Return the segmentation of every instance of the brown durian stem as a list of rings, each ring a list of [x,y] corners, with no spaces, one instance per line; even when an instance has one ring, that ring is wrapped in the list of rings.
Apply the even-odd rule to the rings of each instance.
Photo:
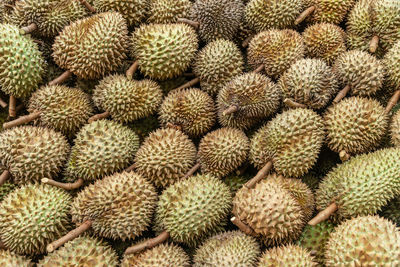
[[[88,119],[88,123],[89,123],[102,119],[104,119],[110,116],[110,113],[108,111],[98,114],[94,115]]]
[[[28,123],[40,117],[41,115],[42,114],[38,111],[27,115],[19,117],[19,118],[9,122],[3,124],[3,128],[6,129],[7,129],[21,125]]]
[[[61,188],[67,190],[72,190],[77,189],[82,186],[84,181],[81,178],[76,181],[77,182],[71,183],[66,183],[58,182],[54,180],[48,178],[44,178],[40,180],[42,183],[47,184]]]
[[[400,95],[400,90],[397,90],[393,95],[389,101],[385,109],[385,113],[388,114],[397,103],[399,101]]]
[[[50,81],[48,85],[51,85],[49,86],[60,84],[67,80],[72,74],[72,72],[68,70],[67,70],[58,77],[51,81]]]
[[[200,82],[200,79],[197,77],[188,82],[177,88],[175,89],[178,90],[183,89],[191,87],[196,84]]]
[[[126,72],[126,75],[128,79],[133,79],[133,76],[137,70],[139,66],[139,61],[135,61],[129,68]]]
[[[242,222],[237,216],[231,218],[231,222],[235,225],[243,232],[248,235],[254,236],[258,236],[257,235],[252,228],[251,228],[247,225]]]
[[[344,162],[350,159],[351,156],[344,150],[343,150],[339,152],[339,156],[342,162]]]
[[[8,107],[7,106],[7,103],[2,99],[0,97],[0,106],[4,108]]]
[[[302,22],[315,11],[316,7],[314,6],[312,6],[308,8],[301,13],[297,18],[294,23],[296,25],[300,24]]]
[[[379,36],[376,36],[375,34],[371,40],[369,45],[369,49],[370,53],[375,53],[378,47],[379,43]]]
[[[223,117],[224,116],[229,115],[238,111],[239,110],[239,106],[237,105],[231,105],[226,109],[222,112]]]
[[[285,105],[291,108],[306,108],[306,105],[296,102],[288,98],[285,98],[287,99],[283,99],[285,100],[283,101]]]
[[[200,25],[200,23],[195,21],[184,18],[178,18],[177,22],[179,23],[183,23],[193,27],[196,29],[198,29]]]
[[[262,71],[264,69],[264,65],[263,64],[258,67],[252,72],[257,73],[258,73]]]
[[[37,30],[38,28],[36,24],[35,23],[31,23],[31,24],[25,27],[21,28],[21,34],[28,34]]]
[[[185,179],[191,176],[200,168],[201,164],[199,163],[196,164],[187,172],[183,178],[184,179]]]
[[[16,98],[14,96],[10,95],[9,100],[9,117],[12,118],[16,116]]]
[[[6,180],[10,177],[10,172],[8,170],[4,170],[0,176],[0,186],[4,184]]]
[[[90,12],[95,13],[96,13],[96,9],[92,6],[85,0],[79,0],[79,2],[85,6]]]
[[[337,95],[333,101],[333,103],[337,103],[341,101],[348,93],[350,91],[351,87],[350,85],[346,85]]]
[[[142,250],[154,247],[166,241],[169,237],[170,236],[168,232],[166,231],[165,231],[161,233],[161,234],[154,238],[150,239],[146,241],[127,248],[125,251],[124,255],[133,254],[142,251]]]
[[[246,183],[243,186],[249,189],[253,188],[257,183],[266,177],[272,168],[273,164],[272,161],[268,161],[260,171],[258,171],[257,175]]]
[[[248,47],[249,44],[255,35],[256,34],[252,34],[246,38],[242,43],[242,47],[244,48]]]
[[[92,225],[92,221],[90,220],[86,220],[86,221],[81,224],[81,225],[69,232],[65,235],[59,239],[49,244],[46,249],[50,254],[52,252],[67,242],[74,239],[89,229]]]
[[[327,208],[320,212],[312,219],[308,222],[308,224],[314,226],[324,221],[329,218],[332,214],[336,212],[338,208],[337,204],[334,202],[327,207]]]
[[[130,172],[135,170],[136,168],[136,163],[133,164],[124,170],[127,172]]]

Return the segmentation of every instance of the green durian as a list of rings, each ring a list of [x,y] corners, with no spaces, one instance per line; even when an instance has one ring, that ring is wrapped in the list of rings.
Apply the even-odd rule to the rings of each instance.
[[[387,91],[391,93],[394,91],[400,90],[400,38],[399,36],[399,41],[396,42],[388,51],[385,55],[382,62],[385,68],[386,76],[386,78],[385,83],[386,81],[385,91]]]
[[[4,184],[0,185],[0,202],[11,192],[15,190],[18,187],[14,184],[9,182],[5,182]]]

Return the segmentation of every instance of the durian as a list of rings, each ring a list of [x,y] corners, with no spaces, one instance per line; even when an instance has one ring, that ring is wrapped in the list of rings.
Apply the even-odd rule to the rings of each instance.
[[[0,266],[9,267],[16,267],[14,266],[23,267],[31,267],[32,265],[31,261],[25,257],[17,254],[8,250],[0,250]]]
[[[400,147],[400,111],[398,110],[392,117],[391,119],[390,130],[391,143],[396,147]]]
[[[154,131],[160,127],[159,125],[158,118],[154,115],[143,119],[141,119],[132,123],[128,124],[127,126],[131,129],[138,135],[140,139],[140,143],[142,143],[149,134]]]
[[[244,175],[234,173],[232,174],[227,176],[222,179],[223,182],[230,188],[232,195],[233,197],[237,191],[242,188],[242,186],[252,177],[248,174],[242,174]]]
[[[149,3],[150,9],[149,7],[150,12],[149,16],[146,20],[150,23],[176,23],[179,18],[184,18],[189,16],[190,11],[192,4],[190,0],[150,0]]]
[[[398,40],[393,46],[385,55],[383,60],[383,64],[385,67],[386,75],[386,79],[385,92],[392,93],[393,95],[389,101],[386,107],[386,112],[390,112],[390,111],[397,103],[400,97],[400,36]]]
[[[305,249],[299,246],[295,245],[288,245],[284,246],[276,247],[266,250],[260,258],[259,264],[256,266],[261,267],[281,267],[292,266],[313,267],[318,265],[314,257]]]
[[[7,195],[11,192],[17,188],[18,187],[14,184],[9,182],[5,182],[4,184],[0,185],[0,202],[4,199],[6,195]]]
[[[385,218],[390,220],[398,226],[400,226],[400,197],[398,196],[397,196],[388,203],[389,204],[385,206],[379,214]]]

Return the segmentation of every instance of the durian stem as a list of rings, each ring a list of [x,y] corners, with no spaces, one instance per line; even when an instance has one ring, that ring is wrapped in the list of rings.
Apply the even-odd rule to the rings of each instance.
[[[49,244],[46,249],[48,250],[46,251],[50,253],[52,252],[67,242],[74,239],[86,231],[92,226],[92,222],[91,220],[87,220],[79,226],[73,230],[69,232],[65,235],[59,239]]]
[[[125,255],[132,254],[142,251],[142,250],[154,247],[166,241],[169,237],[170,236],[168,232],[166,231],[165,231],[161,233],[161,234],[154,238],[150,239],[146,241],[133,246],[129,247],[125,250]]]
[[[285,105],[291,108],[306,108],[306,105],[299,103],[296,102],[288,98],[285,98],[287,99],[283,99],[285,100],[283,101]]]
[[[235,225],[243,232],[248,235],[253,236],[257,236],[257,235],[252,228],[251,228],[247,225],[242,222],[237,216],[231,218],[231,222]]]
[[[85,6],[90,12],[95,13],[96,13],[96,9],[92,6],[85,0],[79,0],[79,2]]]
[[[60,84],[67,80],[72,74],[72,72],[68,70],[67,70],[58,77],[51,81],[50,81],[48,85],[51,85],[49,86]]]
[[[14,96],[10,95],[9,102],[9,117],[12,118],[16,116],[16,98]]]
[[[339,152],[339,156],[342,162],[344,162],[350,159],[351,156],[345,151],[343,150]]]
[[[135,61],[129,68],[126,72],[126,75],[128,79],[133,79],[133,76],[137,70],[139,66],[139,61]]]
[[[333,103],[337,103],[341,101],[347,94],[350,91],[351,87],[350,85],[346,85],[337,95],[333,101]]]
[[[185,179],[191,176],[200,168],[201,164],[199,163],[196,164],[187,172],[183,178],[184,179]]]
[[[314,226],[324,221],[337,211],[338,207],[336,203],[334,202],[327,207],[327,208],[320,212],[312,219],[308,222],[308,224]]]
[[[4,170],[0,176],[0,186],[4,184],[6,180],[10,177],[10,172],[8,170]]]
[[[41,181],[42,183],[47,184],[61,188],[67,190],[72,190],[77,189],[83,185],[83,179],[79,178],[76,182],[72,183],[66,183],[58,182],[54,180],[47,178],[42,178]]]
[[[258,171],[257,175],[246,183],[243,186],[249,189],[253,188],[257,183],[266,177],[272,168],[273,164],[272,161],[270,161],[265,164],[265,166],[259,171]]]
[[[223,117],[224,116],[229,115],[238,111],[239,110],[239,106],[237,105],[233,105],[235,104],[231,105],[228,108],[222,112]]]
[[[88,119],[88,123],[91,123],[98,120],[103,119],[104,119],[110,116],[110,113],[107,111],[99,114],[94,115]]]
[[[37,30],[38,28],[36,24],[35,23],[31,23],[31,24],[25,27],[21,28],[21,34],[28,34]]]
[[[182,131],[182,126],[180,125],[173,124],[169,122],[166,124],[167,129],[168,128],[170,128],[180,131]]]
[[[301,13],[297,18],[294,23],[296,25],[300,24],[302,22],[315,11],[316,7],[314,6],[312,6],[308,8]]]
[[[130,172],[135,170],[136,168],[136,163],[133,164],[124,170],[127,172]]]
[[[242,47],[244,48],[248,47],[249,44],[255,35],[256,34],[252,34],[246,38],[242,43]]]
[[[379,36],[376,36],[375,34],[371,40],[369,46],[369,50],[371,53],[375,53],[378,47],[379,43]]]
[[[193,27],[196,29],[198,29],[200,25],[200,23],[195,21],[184,18],[178,18],[177,21],[179,23],[183,23]]]
[[[257,73],[258,73],[262,71],[264,69],[264,65],[263,64],[258,67],[252,72]]]
[[[41,115],[42,114],[38,111],[27,115],[19,117],[19,118],[9,122],[3,124],[3,129],[7,129],[11,128],[28,123],[40,117]]]
[[[8,107],[7,106],[7,103],[2,99],[0,97],[0,106],[4,108]]]
[[[200,82],[200,79],[197,77],[188,82],[177,88],[175,89],[178,90],[179,90],[191,87],[196,84]]]
[[[397,90],[393,95],[389,101],[385,109],[385,113],[388,114],[397,103],[399,101],[400,97],[400,90]]]

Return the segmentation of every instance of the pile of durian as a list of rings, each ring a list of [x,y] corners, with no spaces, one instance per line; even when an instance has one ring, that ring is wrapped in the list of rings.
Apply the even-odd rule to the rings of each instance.
[[[0,266],[80,267],[223,267],[400,266],[400,103],[400,0],[0,0],[0,119]]]

